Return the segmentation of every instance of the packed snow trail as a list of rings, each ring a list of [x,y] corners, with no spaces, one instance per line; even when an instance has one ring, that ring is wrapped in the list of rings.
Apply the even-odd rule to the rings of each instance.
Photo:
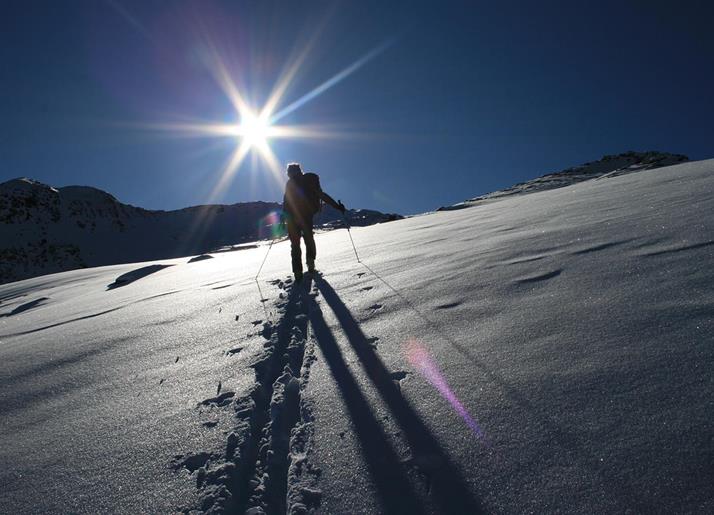
[[[0,461],[0,512],[170,512],[177,511],[326,513],[563,512],[590,513],[653,512],[714,512],[712,448],[714,335],[714,160],[602,179],[459,210],[421,216],[350,232],[362,263],[357,262],[346,230],[317,235],[318,265],[326,275],[297,287],[288,280],[289,244],[275,243],[256,284],[255,277],[267,247],[230,252],[190,263],[189,258],[73,271],[0,286]],[[171,265],[147,275],[130,273],[151,265]],[[126,274],[137,279],[120,287],[110,287]]]

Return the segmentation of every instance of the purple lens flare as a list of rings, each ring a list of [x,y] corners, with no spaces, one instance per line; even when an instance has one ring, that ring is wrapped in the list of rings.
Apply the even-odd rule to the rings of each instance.
[[[435,361],[432,358],[424,345],[414,339],[409,339],[406,344],[406,352],[409,363],[429,381],[451,405],[456,412],[460,415],[465,422],[479,438],[483,438],[483,433],[480,427],[450,387]]]

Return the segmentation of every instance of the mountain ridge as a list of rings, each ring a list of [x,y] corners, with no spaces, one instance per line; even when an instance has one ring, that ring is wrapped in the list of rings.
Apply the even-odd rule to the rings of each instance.
[[[265,217],[281,208],[279,203],[259,201],[231,204],[204,204],[173,210],[150,210],[123,203],[109,193],[95,187],[74,185],[57,188],[29,178],[15,178],[0,184],[0,242],[0,284],[46,274],[86,267],[173,258],[201,254],[219,248],[273,236],[272,225],[274,221]],[[351,225],[368,225],[401,218],[400,215],[368,210],[349,210],[346,217]],[[316,218],[316,224],[329,224],[341,219],[341,214],[327,206]]]
[[[686,155],[655,151],[628,151],[623,153],[605,155],[601,159],[555,172],[548,173],[531,180],[519,183],[504,189],[498,190],[451,205],[439,207],[437,211],[445,211],[461,209],[475,206],[486,202],[498,200],[509,196],[526,194],[569,186],[587,180],[610,177],[631,173],[645,171],[690,161]]]

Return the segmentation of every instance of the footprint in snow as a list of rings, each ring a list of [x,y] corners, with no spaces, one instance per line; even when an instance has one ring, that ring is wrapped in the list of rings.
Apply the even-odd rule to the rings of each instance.
[[[390,373],[390,377],[394,382],[394,383],[399,391],[401,392],[401,384],[400,382],[404,379],[405,379],[408,374],[408,372],[404,371],[395,371],[397,372]]]
[[[192,472],[206,465],[211,458],[211,454],[203,452],[193,454],[191,453],[184,455],[175,455],[172,465],[174,469],[185,468],[191,472]]]
[[[234,403],[235,414],[237,418],[246,419],[250,418],[254,412],[255,406],[251,398],[246,398],[237,400],[235,404]]]
[[[415,467],[425,473],[429,474],[437,471],[445,465],[445,459],[443,456],[436,454],[425,454],[410,456],[401,461],[405,465]]]
[[[390,377],[392,380],[399,381],[405,379],[408,374],[408,372],[404,371],[395,371],[397,372],[390,373]]]

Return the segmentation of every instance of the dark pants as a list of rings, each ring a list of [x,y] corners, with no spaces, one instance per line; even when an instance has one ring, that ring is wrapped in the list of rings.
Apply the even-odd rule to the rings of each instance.
[[[294,220],[288,220],[287,225],[288,234],[291,244],[291,249],[292,267],[293,273],[297,275],[302,274],[302,269],[300,239],[302,235],[305,242],[306,250],[306,260],[309,269],[313,267],[316,255],[316,249],[313,232],[312,216],[308,218],[300,221],[303,223],[299,223]]]

